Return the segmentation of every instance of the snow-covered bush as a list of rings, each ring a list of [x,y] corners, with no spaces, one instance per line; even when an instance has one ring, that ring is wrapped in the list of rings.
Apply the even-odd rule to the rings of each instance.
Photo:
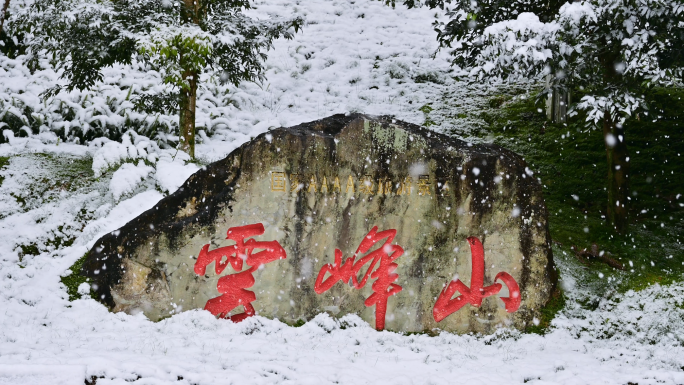
[[[419,7],[424,5],[430,8],[439,8],[445,11],[446,21],[439,18],[433,23],[441,47],[448,48],[452,56],[453,64],[463,68],[469,68],[477,64],[480,52],[483,48],[484,34],[485,29],[493,24],[516,18],[520,13],[532,13],[536,15],[544,22],[551,21],[565,0],[436,0],[404,0],[403,4],[410,8]],[[385,4],[396,6],[396,0],[383,0]]]
[[[493,24],[485,29],[483,34],[482,49],[470,74],[478,79],[515,80],[522,78],[546,79],[548,85],[542,95],[548,94],[552,89],[581,91],[584,95],[571,113],[576,114],[578,109],[586,111],[586,118],[592,127],[601,124],[606,144],[608,163],[608,194],[607,219],[620,232],[625,232],[627,225],[628,180],[630,166],[623,125],[626,119],[647,106],[642,93],[644,87],[655,85],[665,86],[672,85],[682,75],[682,62],[678,51],[684,42],[684,3],[669,0],[585,0],[564,4],[552,22],[542,23],[534,14],[522,13],[515,19]]]
[[[196,117],[197,144],[196,157],[204,161],[216,161],[242,143],[272,127],[289,126],[352,110],[372,114],[391,114],[400,119],[416,123],[424,121],[418,107],[437,98],[453,81],[448,52],[437,52],[430,26],[434,13],[428,10],[392,9],[377,1],[366,0],[332,6],[325,0],[311,0],[297,6],[297,14],[306,15],[307,25],[293,40],[277,39],[264,64],[265,80],[245,81],[236,86],[208,73],[201,75],[197,94]],[[11,130],[18,139],[32,133],[52,131],[59,135],[60,143],[86,143],[103,136],[119,142],[126,131],[132,130],[155,141],[162,148],[175,148],[179,140],[177,111],[146,111],[137,107],[149,101],[149,95],[164,95],[172,92],[172,86],[163,84],[162,74],[133,57],[130,65],[118,64],[102,68],[103,80],[88,90],[63,90],[51,99],[43,100],[39,95],[56,84],[66,85],[65,79],[60,79],[61,72],[51,65],[49,56],[40,54],[34,68],[24,50],[0,55],[0,105],[0,121],[8,122],[0,130]],[[269,20],[271,15],[287,15],[295,10],[287,0],[254,0],[248,13],[252,18]],[[409,69],[403,79],[392,79],[388,71],[397,64]],[[19,15],[24,0],[11,0],[10,15]],[[474,117],[460,126],[467,132],[473,124],[482,124]],[[402,40],[391,41],[401,27]],[[106,125],[107,130],[97,131],[100,121]],[[466,100],[479,103],[485,95]],[[15,114],[3,114],[9,107]],[[424,83],[438,78],[440,83]],[[437,123],[446,121],[435,115]],[[422,17],[423,23],[412,22]],[[468,92],[458,89],[458,95]],[[7,142],[1,135],[0,142]]]
[[[0,89],[0,128],[11,130],[15,135],[24,137],[50,131],[56,133],[62,141],[84,143],[103,137],[119,141],[127,130],[132,130],[142,135],[155,138],[162,145],[173,145],[178,139],[177,132],[178,122],[161,113],[148,113],[136,110],[131,100],[131,95],[135,97],[138,93],[132,94],[133,87],[124,85],[119,82],[100,85],[92,90],[63,92],[43,101],[37,96],[45,89],[37,89],[38,84],[26,84],[20,80],[30,79],[33,75],[21,73],[29,70],[19,64],[9,70],[17,74],[13,78],[17,82],[8,89]],[[56,75],[53,71],[41,68],[39,74]],[[14,60],[0,57],[0,61],[9,62]],[[45,78],[47,84],[55,84],[57,79],[51,82]]]

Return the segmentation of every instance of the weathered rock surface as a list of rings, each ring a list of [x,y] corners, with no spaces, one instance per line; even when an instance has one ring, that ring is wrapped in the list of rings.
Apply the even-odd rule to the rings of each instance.
[[[197,172],[176,192],[118,230],[99,239],[87,256],[81,274],[88,276],[98,298],[113,311],[142,312],[154,321],[183,310],[204,308],[208,301],[221,295],[217,289],[218,279],[235,273],[236,259],[217,275],[212,262],[201,276],[195,272],[196,260],[207,243],[209,251],[236,243],[225,238],[229,228],[263,223],[265,232],[252,238],[257,241],[278,241],[287,256],[253,268],[254,285],[246,289],[257,297],[251,304],[258,314],[292,323],[311,318],[323,311],[339,317],[354,312],[374,326],[376,306],[365,307],[364,301],[374,293],[372,284],[380,274],[372,277],[360,290],[340,281],[319,295],[313,288],[323,266],[335,262],[335,249],[341,250],[342,262],[353,255],[372,228],[397,231],[391,245],[399,245],[405,252],[394,254],[400,291],[387,299],[386,329],[401,331],[440,330],[490,333],[502,325],[525,329],[548,301],[557,281],[551,253],[546,211],[540,186],[520,156],[495,145],[473,145],[392,119],[353,114],[339,115],[289,128],[280,128],[261,135],[223,159]],[[483,300],[478,308],[469,303],[437,323],[432,311],[445,286],[457,278],[470,287],[474,261],[467,238],[476,236],[484,246],[484,286],[493,285],[499,272],[507,272],[520,288],[519,308],[508,313],[501,298],[514,297],[508,283],[498,293]],[[360,278],[370,267],[367,263],[358,274]],[[237,266],[246,271],[250,266]]]

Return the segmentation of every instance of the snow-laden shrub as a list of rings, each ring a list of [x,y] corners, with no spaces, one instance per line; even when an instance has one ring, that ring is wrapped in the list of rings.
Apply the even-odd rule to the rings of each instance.
[[[25,65],[26,56],[20,56],[15,59],[0,55],[0,129],[9,129],[18,137],[25,137],[49,131],[57,134],[61,141],[80,143],[84,144],[101,137],[120,141],[125,132],[130,130],[152,138],[163,146],[169,145],[173,146],[177,139],[177,118],[170,114],[141,112],[133,102],[148,90],[164,88],[157,84],[159,75],[153,72],[147,72],[135,63],[131,66],[115,66],[104,71],[105,81],[88,91],[63,91],[50,98],[44,99],[42,93],[52,85],[59,82],[59,73],[51,69],[47,59],[40,59],[37,70],[32,73],[30,68]],[[0,143],[5,142],[5,138],[0,138]]]
[[[637,293],[631,290],[624,294],[615,295],[610,298],[599,298],[598,307],[594,311],[588,312],[579,306],[567,310],[565,314],[553,322],[555,326],[569,331],[577,338],[586,338],[605,339],[617,341],[628,341],[648,345],[684,346],[684,285],[680,283],[666,286],[655,284]]]
[[[153,165],[159,157],[160,149],[158,145],[146,137],[139,135],[131,130],[121,137],[121,142],[111,141],[104,138],[95,139],[89,147],[94,151],[92,167],[96,177],[111,168],[115,168],[122,163],[126,162],[133,163],[138,161],[142,161]]]

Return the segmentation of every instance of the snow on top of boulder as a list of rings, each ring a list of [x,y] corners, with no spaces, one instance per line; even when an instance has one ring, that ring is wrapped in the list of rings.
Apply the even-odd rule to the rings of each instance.
[[[173,193],[193,174],[200,168],[196,165],[191,163],[187,164],[181,164],[170,162],[167,160],[160,160],[157,164],[155,178],[163,192]]]

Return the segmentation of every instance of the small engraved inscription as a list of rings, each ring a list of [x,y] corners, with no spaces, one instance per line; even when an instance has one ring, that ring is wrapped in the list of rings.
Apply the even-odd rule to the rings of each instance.
[[[290,174],[290,190],[291,192],[298,191],[301,189],[302,185],[299,180],[299,174]]]
[[[419,176],[418,185],[418,195],[431,195],[430,192],[430,186],[429,175],[421,175]]]
[[[312,175],[309,181],[308,192],[317,192],[317,188],[316,184],[317,184],[315,175]]]
[[[345,192],[348,193],[351,191],[351,193],[354,193],[355,191],[354,182],[352,177],[351,174],[348,178],[348,179]]]
[[[286,191],[285,180],[285,173],[283,172],[279,172],[273,171],[271,174],[271,191],[278,192],[284,192]]]
[[[340,179],[344,180],[344,176],[334,176],[310,174],[289,174],[279,171],[271,171],[270,185],[272,192],[298,192],[304,189],[307,193],[322,194],[354,194],[396,196],[410,196],[416,187],[417,195],[421,197],[431,196],[433,188],[436,193],[449,191],[450,187],[447,182],[433,186],[434,180],[431,180],[429,175],[420,175],[416,182],[410,175],[398,180],[392,180],[385,177],[375,178],[371,175],[364,175],[357,177],[350,175],[346,175],[346,183],[343,191]]]
[[[359,192],[368,195],[373,195],[373,185],[374,185],[373,181],[372,176],[368,175],[365,175],[363,179],[361,184],[359,186]]]

